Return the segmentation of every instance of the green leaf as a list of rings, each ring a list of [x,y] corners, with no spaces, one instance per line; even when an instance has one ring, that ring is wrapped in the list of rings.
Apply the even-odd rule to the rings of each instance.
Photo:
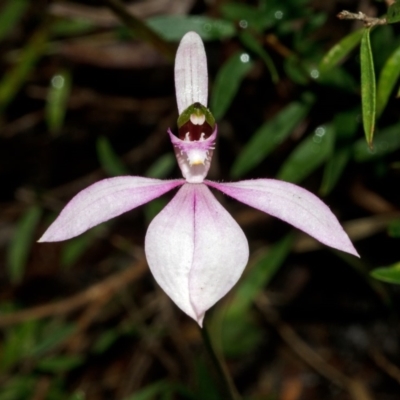
[[[45,334],[43,331],[42,335],[41,340],[38,340],[34,347],[30,350],[29,355],[32,357],[39,357],[43,355],[47,352],[52,350],[60,344],[67,340],[68,338],[76,332],[76,327],[71,324],[61,324],[57,322],[56,326],[51,326],[52,324],[48,324]]]
[[[172,171],[176,164],[175,156],[171,153],[166,153],[168,154],[163,155],[156,160],[150,167],[146,172],[145,176],[152,178],[157,178],[159,179],[164,178],[169,175]]]
[[[290,155],[281,168],[277,175],[277,178],[286,181],[297,183],[304,179],[312,172],[325,162],[332,153],[335,134],[335,129],[330,125],[318,127],[315,131],[314,134],[309,136],[300,143]]]
[[[400,75],[400,47],[398,47],[391,55],[387,60],[381,72],[378,80],[377,89],[377,116],[380,116],[385,108],[388,101],[390,95]]]
[[[302,102],[293,102],[286,107],[270,120],[261,126],[253,135],[233,164],[231,173],[234,178],[242,177],[247,172],[261,163],[265,158],[269,154],[285,140],[292,132],[295,127],[304,119],[310,108],[310,104],[306,104]]]
[[[400,238],[400,219],[395,219],[389,223],[388,230],[389,237],[390,236],[396,238]]]
[[[6,371],[15,366],[19,362],[27,356],[35,345],[39,325],[37,321],[28,321],[12,327],[6,331],[5,336],[2,342],[0,362],[0,371]]]
[[[220,69],[216,77],[210,100],[210,108],[216,120],[221,120],[232,102],[237,92],[242,81],[253,66],[253,63],[247,53],[236,53],[228,59]]]
[[[9,0],[6,5],[2,7],[0,14],[0,41],[14,28],[21,18],[27,8],[29,4],[29,0]]]
[[[360,50],[361,74],[361,94],[362,110],[363,124],[366,141],[371,148],[372,144],[375,126],[376,102],[376,89],[375,76],[372,52],[370,42],[370,34],[371,28],[364,29]]]
[[[365,30],[361,29],[351,33],[343,38],[330,49],[323,58],[320,63],[319,70],[320,68],[321,73],[325,73],[341,62],[355,47],[361,40],[361,39]]]
[[[83,235],[74,238],[69,240],[64,245],[62,249],[61,258],[61,265],[64,267],[68,267],[74,264],[85,252],[92,243],[101,236],[102,232],[106,229],[103,224],[93,228],[88,232]]]
[[[225,316],[228,318],[238,318],[246,315],[253,301],[260,292],[265,289],[271,280],[275,275],[287,257],[293,245],[293,235],[289,234],[275,244],[259,257],[255,264],[251,267],[247,274],[241,279],[233,294],[233,298],[230,300],[229,307]]]
[[[108,175],[112,176],[127,175],[129,173],[127,169],[120,160],[119,156],[115,153],[110,143],[106,137],[100,136],[97,141],[96,145],[97,151],[97,155],[102,168],[106,171]]]
[[[386,14],[386,19],[388,23],[395,23],[400,21],[400,2],[398,1],[396,1],[388,7],[387,16]]]
[[[50,86],[48,92],[45,110],[45,119],[48,127],[51,133],[56,134],[59,132],[63,125],[68,103],[71,87],[71,74],[67,71],[60,71],[51,78]]]
[[[239,37],[242,42],[248,49],[256,54],[263,60],[269,71],[273,82],[276,83],[279,81],[279,76],[273,61],[268,53],[264,49],[257,39],[251,34],[247,31],[243,31],[245,32],[240,33]]]
[[[16,400],[27,399],[31,398],[32,394],[37,386],[37,380],[32,376],[24,376],[20,373],[21,374],[14,374],[14,377],[9,380],[5,379],[2,385],[1,392],[0,400]]]
[[[400,148],[400,123],[395,124],[382,130],[375,135],[374,141],[374,145],[373,149],[369,148],[365,142],[365,140],[361,139],[354,143],[353,149],[354,157],[357,162],[364,162],[372,160],[381,157],[394,151]]]
[[[38,370],[49,373],[56,374],[69,371],[77,367],[82,364],[83,364],[84,360],[83,356],[79,355],[60,355],[52,357],[43,359],[38,362],[37,367]]]
[[[267,15],[267,13],[261,11],[255,7],[247,4],[230,2],[226,2],[221,5],[220,10],[224,18],[240,24],[246,24],[241,28],[249,28],[258,32],[262,32],[265,28],[270,27],[277,21],[273,18],[273,14]]]
[[[340,150],[333,155],[328,161],[325,166],[324,173],[320,190],[321,195],[325,196],[331,192],[337,183],[345,168],[351,156],[351,151],[347,147]]]
[[[88,19],[76,17],[73,19],[57,19],[54,23],[51,30],[52,35],[57,36],[67,37],[83,35],[87,34],[97,29],[96,24]]]
[[[21,51],[18,61],[4,74],[0,83],[0,112],[2,112],[14,98],[40,58],[46,49],[50,24],[47,23],[32,34],[29,41]]]
[[[400,262],[399,262],[387,267],[383,267],[375,269],[369,274],[376,279],[389,283],[400,284]]]
[[[219,19],[215,19],[203,16],[166,15],[168,16],[155,16],[146,20],[146,24],[166,40],[171,41],[180,41],[183,36],[189,31],[194,31],[198,33],[204,41],[215,40],[221,40],[229,38],[235,35],[235,28],[233,23]]]
[[[160,394],[166,391],[166,390],[170,390],[170,386],[171,386],[168,382],[164,381],[158,381],[154,383],[153,383],[138,391],[134,394],[127,397],[123,400],[152,400],[156,397],[155,396]]]
[[[8,249],[8,256],[7,269],[11,282],[16,283],[20,282],[23,277],[25,268],[29,255],[30,250],[35,238],[34,237],[35,231],[40,219],[42,211],[38,206],[31,206],[23,215],[18,222],[16,230],[12,240]]]

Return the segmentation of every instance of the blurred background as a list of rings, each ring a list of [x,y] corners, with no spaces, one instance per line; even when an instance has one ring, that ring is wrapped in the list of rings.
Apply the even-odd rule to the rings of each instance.
[[[400,32],[396,24],[378,26],[371,31],[371,47],[380,98],[376,112],[376,129],[372,148],[365,141],[361,114],[360,43],[364,28],[361,21],[339,20],[336,16],[342,9],[375,17],[383,16],[394,1],[230,0],[55,1],[1,0],[0,15],[0,400],[119,400],[176,399],[207,400],[227,399],[212,367],[196,323],[180,311],[156,285],[148,269],[143,250],[144,238],[148,224],[174,192],[99,226],[74,239],[58,243],[35,243],[71,197],[88,185],[106,177],[129,174],[160,178],[180,177],[166,129],[176,131],[177,110],[174,91],[173,60],[178,42],[187,31],[196,30],[205,41],[210,77],[209,106],[218,123],[219,137],[209,178],[217,180],[276,178],[299,184],[321,197],[338,217],[361,255],[360,259],[327,248],[276,219],[215,193],[246,233],[252,255],[243,277],[230,293],[207,313],[206,320],[212,340],[244,400],[312,400],[317,399],[394,400],[399,398],[400,370],[399,326],[400,136],[398,88]],[[385,80],[391,67],[390,86]]]

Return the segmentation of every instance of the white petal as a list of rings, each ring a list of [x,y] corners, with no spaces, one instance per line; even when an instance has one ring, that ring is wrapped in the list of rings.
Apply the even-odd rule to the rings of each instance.
[[[48,242],[65,240],[76,236],[84,232],[90,228],[154,199],[182,184],[184,180],[172,180],[166,181],[141,177],[129,176],[121,176],[102,180],[81,191],[67,204],[58,217],[42,236],[38,242]]]
[[[359,256],[352,243],[335,216],[328,207],[320,199],[310,192],[300,187],[290,183],[277,180],[267,179],[258,179],[229,183],[219,183],[208,181],[204,182],[208,185],[217,189],[241,202],[279,218],[287,222],[325,244],[332,247],[354,255]]]
[[[172,300],[186,313],[198,322],[201,327],[205,312],[227,293],[239,279],[247,263],[249,254],[247,239],[239,226],[230,215],[215,198],[206,186],[202,184],[185,184],[171,201],[155,218],[150,224],[145,241],[146,256],[151,270],[157,282]]]
[[[175,81],[176,95],[179,115],[188,107],[197,101],[206,107],[208,94],[208,78],[206,54],[202,40],[198,34],[194,32],[188,32],[182,39],[178,48],[175,60]]]

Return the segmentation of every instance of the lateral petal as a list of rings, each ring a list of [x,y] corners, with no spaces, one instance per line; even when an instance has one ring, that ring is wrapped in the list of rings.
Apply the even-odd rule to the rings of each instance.
[[[337,219],[326,204],[322,202],[319,198],[310,192],[294,184],[278,180],[268,179],[256,179],[229,183],[221,183],[206,181],[206,184],[217,189],[241,202],[281,219],[285,221],[308,234],[324,244],[354,255],[359,256],[353,245]]]
[[[154,199],[178,186],[183,184],[185,180],[162,180],[132,176],[122,176],[102,180],[88,187],[80,192],[66,205],[57,218],[50,226],[39,240],[39,242],[49,242],[65,240],[76,236],[97,225]]]
[[[177,102],[179,114],[194,103],[198,102],[207,108],[208,88],[208,83],[207,60],[203,43],[199,35],[194,32],[188,32],[182,38],[178,48],[175,60],[175,85]]]
[[[247,240],[243,232],[237,223],[215,198],[207,187],[202,184],[185,184],[171,201],[152,221],[147,232],[145,242],[145,251],[149,266],[157,282],[170,298],[187,314],[198,322],[201,327],[205,312],[227,293],[239,279],[248,261],[249,252]]]

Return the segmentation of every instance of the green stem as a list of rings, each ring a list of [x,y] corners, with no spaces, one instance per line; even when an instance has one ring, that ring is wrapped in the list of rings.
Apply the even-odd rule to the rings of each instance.
[[[213,346],[212,341],[210,336],[206,325],[205,324],[201,330],[201,334],[203,339],[203,342],[214,368],[216,374],[224,392],[224,399],[229,400],[240,400],[240,396],[228,371],[225,364],[221,359],[215,350]]]

